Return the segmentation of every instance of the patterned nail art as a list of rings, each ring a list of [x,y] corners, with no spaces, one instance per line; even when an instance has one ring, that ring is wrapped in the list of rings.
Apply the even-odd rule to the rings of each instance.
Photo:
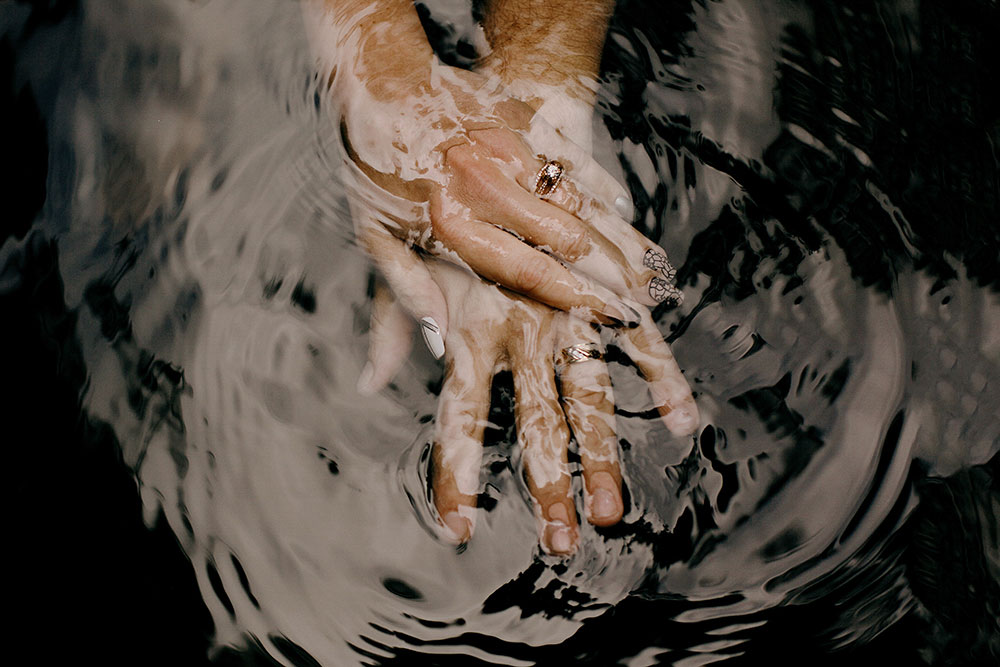
[[[676,306],[681,304],[683,300],[683,293],[672,284],[660,277],[655,277],[650,280],[648,288],[649,293],[652,298],[658,302],[668,301],[672,305]]]
[[[658,302],[668,301],[672,305],[679,305],[683,300],[683,293],[673,284],[676,278],[676,271],[664,253],[648,248],[643,258],[643,265],[653,270],[660,272],[663,277],[655,277],[651,279],[648,288],[650,296]]]
[[[643,259],[643,265],[651,269],[661,272],[665,279],[672,282],[676,276],[676,271],[664,253],[651,249],[647,249]]]

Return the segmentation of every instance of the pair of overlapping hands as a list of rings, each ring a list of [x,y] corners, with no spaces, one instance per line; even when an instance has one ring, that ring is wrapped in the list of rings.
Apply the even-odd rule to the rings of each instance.
[[[584,517],[597,527],[617,524],[624,511],[611,379],[600,357],[568,364],[565,348],[601,349],[602,333],[634,361],[666,426],[676,435],[690,434],[700,421],[691,391],[647,307],[679,298],[665,251],[632,228],[629,193],[570,136],[587,145],[590,113],[567,114],[586,122],[560,122],[559,129],[545,120],[546,109],[580,102],[541,89],[527,101],[506,93],[505,81],[431,61],[386,77],[384,70],[339,89],[345,173],[358,240],[374,261],[382,279],[374,299],[368,363],[358,382],[362,393],[378,392],[389,382],[406,359],[417,326],[434,356],[444,359],[445,373],[435,428],[431,481],[433,502],[442,536],[458,544],[471,539],[475,526],[483,436],[489,412],[492,378],[498,370],[509,369],[513,375],[517,437],[522,453],[524,479],[533,500],[540,545],[547,553],[565,555],[577,549],[579,526],[567,454],[573,435],[582,465]],[[535,193],[536,176],[548,159],[558,161],[565,173],[555,190],[543,199]],[[517,87],[522,93],[532,86],[522,80]]]

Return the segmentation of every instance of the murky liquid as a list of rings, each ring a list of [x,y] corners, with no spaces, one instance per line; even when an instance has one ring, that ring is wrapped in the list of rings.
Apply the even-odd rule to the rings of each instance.
[[[927,574],[928,544],[949,528],[919,514],[937,479],[970,474],[959,541],[985,565],[985,589],[967,595],[985,607],[970,647],[1000,656],[995,621],[1000,564],[996,454],[1000,446],[1000,304],[997,292],[996,164],[959,162],[988,144],[963,114],[987,66],[971,67],[946,90],[932,89],[931,63],[992,46],[933,27],[942,17],[900,2],[858,16],[834,4],[761,0],[620,4],[609,36],[595,155],[630,184],[637,204],[636,226],[669,249],[688,297],[683,307],[658,320],[693,387],[704,419],[697,438],[673,439],[649,412],[650,401],[628,360],[611,364],[628,496],[623,524],[600,532],[584,523],[580,552],[565,562],[542,556],[520,471],[506,378],[497,379],[476,536],[462,552],[438,541],[428,528],[427,455],[442,367],[419,345],[390,389],[366,399],[354,389],[366,357],[370,266],[353,241],[333,121],[318,92],[296,2],[94,0],[60,28],[80,33],[67,43],[50,125],[49,189],[32,234],[56,240],[67,308],[77,311],[76,335],[89,373],[82,408],[113,427],[151,526],[161,511],[191,562],[220,646],[255,645],[283,665],[457,664],[698,664],[756,654],[781,655],[773,643],[831,651],[860,646],[914,615],[933,625],[946,575]],[[433,37],[447,59],[468,65],[475,31],[468,5],[441,0],[430,5]],[[910,137],[945,118],[953,137],[975,140],[967,155],[935,136]],[[808,638],[779,634],[800,609]],[[2,246],[4,265],[31,246],[30,238]],[[21,7],[8,10],[12,24],[27,18]]]

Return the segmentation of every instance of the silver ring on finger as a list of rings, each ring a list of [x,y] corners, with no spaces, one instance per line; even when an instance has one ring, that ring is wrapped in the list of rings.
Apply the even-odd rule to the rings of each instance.
[[[554,192],[562,179],[565,169],[562,164],[554,160],[547,160],[537,173],[534,180],[534,194],[544,200]]]
[[[557,371],[561,372],[567,367],[572,364],[593,360],[603,360],[603,351],[600,345],[596,343],[579,343],[564,348],[558,353],[556,361],[556,367]]]

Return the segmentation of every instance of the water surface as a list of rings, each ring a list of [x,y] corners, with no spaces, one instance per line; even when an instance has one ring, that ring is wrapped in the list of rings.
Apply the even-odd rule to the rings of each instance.
[[[695,437],[675,439],[662,429],[627,358],[611,364],[628,495],[623,524],[601,531],[583,525],[580,551],[565,562],[542,556],[519,472],[508,377],[497,376],[482,477],[480,520],[469,548],[456,552],[428,531],[426,459],[442,368],[419,347],[392,386],[374,398],[354,390],[367,350],[370,266],[352,239],[333,118],[316,85],[296,2],[104,0],[2,7],[12,88],[24,145],[44,157],[44,197],[24,187],[0,256],[9,356],[23,356],[10,414],[41,434],[13,468],[39,470],[17,489],[41,515],[22,527],[57,595],[89,589],[82,564],[53,575],[65,546],[39,524],[93,545],[125,618],[137,600],[148,613],[117,624],[140,637],[157,636],[151,626],[180,627],[174,613],[197,619],[177,631],[189,662],[211,653],[217,663],[306,665],[661,664],[845,659],[865,652],[940,665],[1000,657],[997,457],[1000,348],[997,115],[982,97],[1000,60],[983,22],[998,19],[987,3],[962,2],[946,9],[897,1],[853,11],[834,2],[620,2],[605,55],[596,156],[634,192],[637,227],[669,249],[688,296],[683,308],[656,315],[696,393],[704,424]],[[470,65],[478,44],[470,6],[439,0],[420,10],[437,49],[451,63]],[[43,617],[37,589],[25,583],[22,597]],[[89,629],[83,605],[64,623]],[[137,640],[151,663],[167,657]],[[22,180],[38,183],[27,157]]]

